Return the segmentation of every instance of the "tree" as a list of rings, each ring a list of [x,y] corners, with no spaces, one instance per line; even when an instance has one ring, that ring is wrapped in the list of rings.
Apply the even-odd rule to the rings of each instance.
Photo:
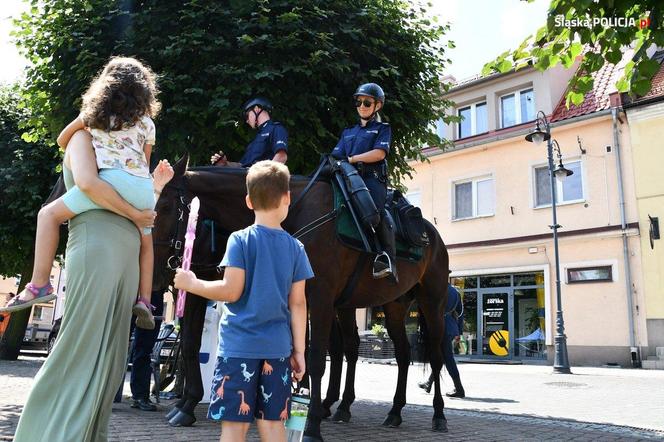
[[[451,104],[439,96],[448,87],[441,83],[444,67],[449,61],[440,42],[448,28],[425,18],[425,9],[403,0],[195,0],[172,2],[153,0],[110,2],[103,0],[31,0],[32,7],[17,23],[16,39],[33,66],[28,70],[25,101],[35,112],[31,123],[36,129],[31,136],[53,135],[76,114],[82,91],[111,55],[135,56],[147,62],[159,75],[163,110],[157,121],[157,155],[172,158],[190,150],[193,163],[205,164],[211,152],[221,147],[237,160],[253,133],[239,119],[240,104],[253,95],[264,95],[275,103],[275,118],[283,122],[290,131],[289,167],[298,173],[309,172],[318,163],[320,154],[331,152],[342,129],[358,119],[350,97],[359,83],[371,81],[381,84],[388,94],[385,113],[393,129],[392,177],[397,181],[410,170],[406,158],[422,159],[421,145],[448,146],[432,131],[432,123],[441,118],[451,122],[444,109]]]
[[[664,18],[664,5],[661,0],[641,0],[637,1],[615,0],[553,0],[550,5],[546,25],[540,28],[535,35],[528,37],[515,51],[507,51],[485,66],[483,75],[492,71],[506,72],[514,68],[519,69],[532,63],[538,70],[545,70],[560,63],[566,67],[571,67],[579,55],[584,55],[576,75],[571,78],[566,103],[581,104],[586,93],[592,90],[594,81],[591,74],[598,71],[607,63],[616,64],[622,60],[624,48],[634,44],[634,57],[626,64],[623,75],[616,84],[618,91],[644,96],[650,89],[652,78],[660,68],[659,63],[646,57],[646,51],[653,45],[664,47],[664,29],[662,25]]]
[[[0,274],[6,277],[21,275],[18,293],[31,278],[34,253],[34,240],[36,228],[36,214],[48,195],[57,177],[56,166],[58,159],[58,150],[53,144],[28,142],[20,138],[29,117],[29,111],[16,105],[20,99],[16,87],[2,87],[0,91],[0,189],[0,206],[5,214],[0,220],[0,243],[4,244],[0,257]],[[0,359],[16,359],[24,336],[31,309],[26,309],[12,314],[8,328],[0,338]]]

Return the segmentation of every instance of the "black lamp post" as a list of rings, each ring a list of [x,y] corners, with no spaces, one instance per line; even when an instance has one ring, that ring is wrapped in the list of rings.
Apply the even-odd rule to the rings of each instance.
[[[532,142],[538,145],[543,141],[547,142],[548,167],[550,176],[553,222],[552,228],[553,232],[555,264],[557,305],[556,320],[556,333],[554,338],[555,354],[553,369],[555,373],[571,374],[568,356],[562,309],[559,260],[558,233],[558,228],[561,227],[557,222],[556,204],[557,200],[556,184],[554,178],[561,180],[574,173],[563,166],[560,148],[556,141],[551,139],[550,126],[545,114],[539,110],[536,120],[536,127],[534,131],[530,133],[525,137],[527,141]],[[553,151],[555,147],[559,161],[558,165],[554,167]]]

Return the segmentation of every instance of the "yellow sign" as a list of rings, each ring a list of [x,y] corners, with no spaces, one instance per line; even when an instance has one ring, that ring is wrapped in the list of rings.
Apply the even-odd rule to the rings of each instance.
[[[507,356],[509,353],[509,334],[507,330],[498,330],[491,335],[489,339],[489,347],[491,351],[494,355],[501,356]]]

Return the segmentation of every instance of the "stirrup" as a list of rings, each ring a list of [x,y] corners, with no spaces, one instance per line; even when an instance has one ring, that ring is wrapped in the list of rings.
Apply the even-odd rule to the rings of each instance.
[[[373,279],[379,279],[384,278],[389,276],[393,273],[392,268],[393,265],[390,256],[385,252],[380,253],[382,254],[377,255],[374,261],[373,274]],[[386,266],[383,269],[376,271],[376,262]]]

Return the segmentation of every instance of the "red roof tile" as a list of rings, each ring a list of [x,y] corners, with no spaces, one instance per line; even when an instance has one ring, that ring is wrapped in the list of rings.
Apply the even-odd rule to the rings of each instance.
[[[622,75],[626,63],[631,59],[633,51],[629,50],[624,53],[623,59],[616,65],[607,63],[598,71],[592,74],[594,80],[593,89],[586,94],[583,102],[579,105],[570,104],[570,108],[566,108],[566,97],[568,90],[562,96],[551,117],[552,122],[559,121],[571,118],[596,112],[610,108],[610,94],[616,92],[615,84]]]
[[[664,51],[658,51],[652,58],[662,63],[659,70],[652,79],[651,84],[651,88],[649,92],[644,96],[633,99],[628,96],[628,94],[624,94],[624,102],[628,102],[634,104],[643,101],[648,100],[659,97],[664,97]]]

